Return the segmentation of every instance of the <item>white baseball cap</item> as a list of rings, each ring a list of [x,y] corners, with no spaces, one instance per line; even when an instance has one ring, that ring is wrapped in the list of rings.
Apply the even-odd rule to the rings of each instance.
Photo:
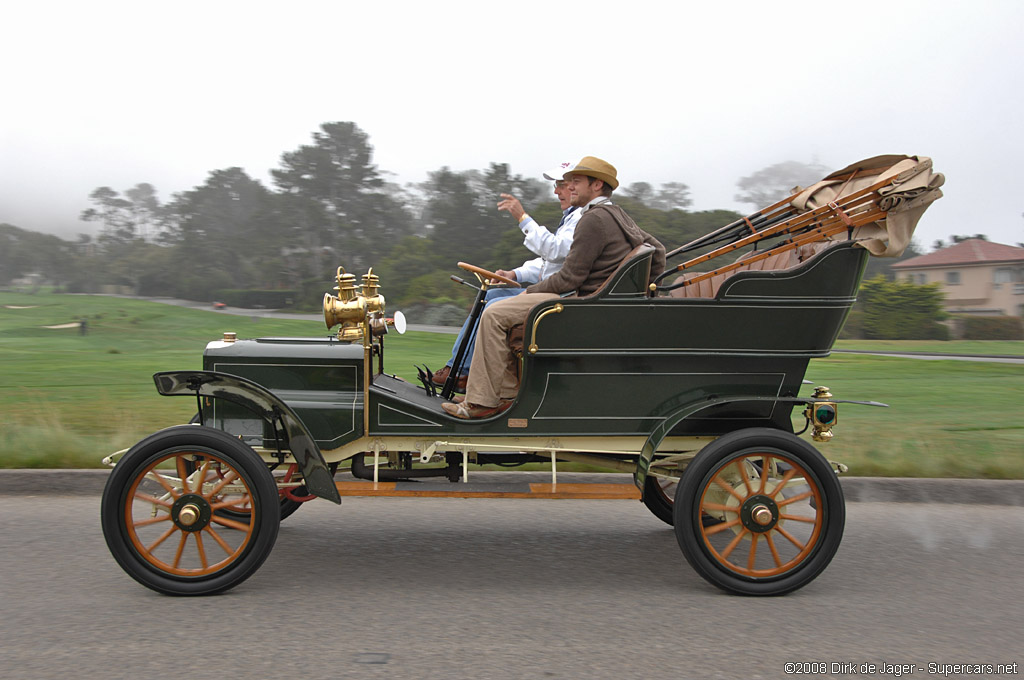
[[[548,180],[553,181],[561,181],[564,179],[564,175],[578,164],[575,160],[571,162],[564,162],[555,168],[544,172],[543,177]]]

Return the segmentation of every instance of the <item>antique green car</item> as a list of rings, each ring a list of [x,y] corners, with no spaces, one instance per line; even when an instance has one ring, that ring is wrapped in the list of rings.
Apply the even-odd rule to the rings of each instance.
[[[392,324],[372,269],[360,282],[339,268],[337,295],[324,295],[327,328],[342,327],[331,337],[237,339],[230,335],[206,345],[203,370],[159,373],[153,377],[160,394],[192,396],[198,401],[195,422],[165,429],[106,459],[114,466],[102,498],[102,525],[107,544],[120,566],[141,584],[165,594],[212,594],[236,586],[259,568],[275,544],[280,521],[314,497],[333,501],[384,485],[430,485],[422,480],[440,475],[453,490],[468,484],[469,464],[574,461],[632,473],[644,505],[674,528],[682,553],[697,572],[716,586],[739,594],[783,594],[807,584],[827,567],[842,540],[846,507],[837,474],[841,469],[793,430],[795,406],[814,440],[827,441],[837,420],[837,400],[823,386],[801,395],[808,361],[828,355],[854,301],[869,253],[890,256],[903,251],[923,210],[941,194],[942,178],[923,157],[881,156],[857,163],[776,204],[669,253],[670,269],[652,282],[650,274],[652,247],[638,246],[595,294],[542,302],[531,311],[523,327],[519,395],[508,410],[484,420],[457,420],[441,410],[454,385],[437,390],[427,374],[417,385],[385,372],[385,339]],[[702,264],[743,252],[742,257],[696,274]],[[342,462],[358,482],[337,482],[334,476]],[[485,290],[493,274],[467,264]],[[692,256],[673,268],[672,259],[685,252]]]

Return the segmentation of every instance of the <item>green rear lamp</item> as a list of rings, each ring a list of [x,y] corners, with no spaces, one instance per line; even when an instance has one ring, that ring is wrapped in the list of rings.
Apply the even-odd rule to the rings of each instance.
[[[831,404],[817,404],[814,410],[814,419],[816,423],[825,426],[834,424],[837,415],[835,405]]]

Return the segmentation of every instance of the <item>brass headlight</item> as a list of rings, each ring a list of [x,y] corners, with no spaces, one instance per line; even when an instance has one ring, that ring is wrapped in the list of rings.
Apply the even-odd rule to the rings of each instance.
[[[325,293],[323,300],[323,308],[325,323],[329,330],[340,323],[342,327],[338,333],[339,340],[356,341],[362,338],[363,332],[361,325],[366,317],[366,301],[359,293],[356,286],[354,275],[346,273],[343,267],[339,267],[336,274],[338,297]]]

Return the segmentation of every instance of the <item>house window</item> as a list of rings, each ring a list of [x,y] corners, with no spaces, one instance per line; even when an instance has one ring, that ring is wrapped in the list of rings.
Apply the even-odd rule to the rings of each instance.
[[[960,272],[956,271],[951,271],[945,273],[945,283],[948,285],[960,285],[961,281],[960,276]]]

